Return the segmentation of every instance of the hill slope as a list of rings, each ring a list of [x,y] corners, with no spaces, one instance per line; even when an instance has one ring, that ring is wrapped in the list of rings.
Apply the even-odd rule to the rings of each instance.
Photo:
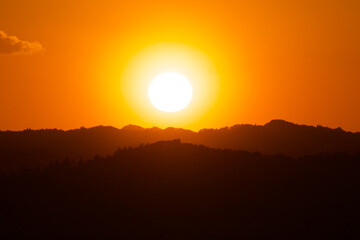
[[[296,157],[327,152],[343,152],[351,154],[360,152],[360,133],[346,132],[340,129],[332,129],[319,126],[315,127],[295,124],[280,120],[274,120],[263,126],[249,125],[239,125],[218,129],[204,129],[197,132],[181,129],[169,128],[162,130],[158,128],[145,129],[137,126],[130,125],[120,129],[100,126],[88,129],[84,128],[66,131],[53,129],[49,130],[28,130],[16,132],[6,131],[0,132],[0,171],[9,170],[17,170],[22,167],[44,166],[51,161],[60,161],[67,157],[74,159],[82,158],[89,159],[96,155],[105,156],[113,153],[120,147],[133,147],[145,143],[151,143],[163,140],[179,139],[183,142],[205,145],[214,148],[221,148],[254,152],[259,152],[263,154],[281,154]]]
[[[260,154],[229,150],[219,150],[172,141],[160,142],[136,148],[117,150],[113,156],[104,158],[98,157],[82,163],[71,163],[66,161],[58,164],[52,164],[42,171],[32,171],[0,177],[0,238],[7,239],[197,239],[358,239],[360,235],[358,224],[360,192],[359,186],[360,178],[358,171],[360,164],[360,155],[349,156],[343,155],[323,155],[294,159],[282,156],[264,156]]]

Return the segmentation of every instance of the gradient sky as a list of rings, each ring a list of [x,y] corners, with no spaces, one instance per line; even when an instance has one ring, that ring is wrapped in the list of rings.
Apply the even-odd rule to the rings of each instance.
[[[0,0],[0,130],[51,128],[71,129],[82,126],[109,125],[120,127],[130,124],[165,127],[170,126],[194,129],[216,128],[240,123],[263,124],[277,117],[296,123],[337,127],[352,131],[360,131],[360,0],[338,0],[283,0],[213,1],[209,0],[173,1],[156,0],[152,1],[91,0]],[[151,65],[141,64],[145,57],[147,62],[161,63],[178,61],[179,69],[199,77],[203,86],[201,103],[175,115],[161,114],[144,103],[142,107],[132,102],[136,96],[126,97],[131,84],[145,84],[136,78],[152,78]],[[148,100],[139,90],[139,102]],[[172,45],[171,50],[160,46]],[[132,71],[133,77],[129,77],[128,71]],[[153,69],[160,69],[157,64]]]

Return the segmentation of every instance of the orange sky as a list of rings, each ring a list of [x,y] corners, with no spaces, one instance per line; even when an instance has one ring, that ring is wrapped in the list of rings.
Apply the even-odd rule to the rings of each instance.
[[[0,0],[0,29],[3,33],[0,44],[0,130],[18,130],[26,128],[59,128],[66,129],[99,125],[112,125],[116,127],[133,124],[149,127],[156,125],[162,127],[171,126],[189,128],[195,130],[212,127],[216,128],[239,123],[264,124],[272,119],[279,118],[298,123],[334,127],[341,126],[344,130],[360,131],[360,1],[339,0],[249,1],[210,0],[174,1],[157,0],[153,1],[89,0]],[[203,78],[204,92],[209,91],[208,82],[217,87],[212,96],[186,111],[172,115],[160,114],[154,109],[147,109],[147,103],[140,107],[127,95],[129,84],[142,78],[152,77],[139,74],[147,72],[141,63],[131,65],[135,58],[140,63],[148,48],[162,44],[172,44],[175,49],[172,57],[176,58],[184,45],[186,50],[178,67]],[[11,54],[1,45],[4,40],[15,41],[22,50]],[[151,67],[151,56],[162,56],[166,58],[168,50],[154,50],[147,58]],[[126,73],[131,69],[135,74],[132,80]],[[146,96],[139,96],[139,101],[147,101]],[[159,63],[165,63],[167,59],[161,59]]]

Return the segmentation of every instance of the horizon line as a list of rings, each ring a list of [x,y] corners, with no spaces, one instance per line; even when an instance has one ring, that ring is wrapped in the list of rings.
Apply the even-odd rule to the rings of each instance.
[[[340,130],[344,132],[355,133],[360,133],[360,131],[352,131],[344,130],[341,126],[335,128],[318,124],[314,125],[297,123],[292,122],[282,119],[272,119],[264,124],[260,124],[254,123],[255,124],[245,123],[240,123],[232,125],[220,127],[221,128],[210,128],[206,127],[198,130],[194,130],[187,128],[169,126],[167,127],[159,127],[155,126],[149,127],[144,127],[140,125],[132,124],[126,124],[121,127],[117,127],[110,125],[103,125],[101,124],[89,127],[81,126],[77,128],[62,129],[60,128],[39,128],[35,129],[31,128],[27,128],[18,130],[13,130],[9,129],[5,130],[0,129],[0,132],[18,132],[31,131],[52,130],[65,131],[63,132],[85,129],[91,129],[101,127],[107,128],[105,127],[111,128],[109,127],[119,130],[124,130],[128,127],[134,127],[141,128],[141,130],[160,129],[158,130],[176,129],[190,131],[196,133],[198,133],[203,130],[218,130],[240,126],[246,126],[263,127],[273,122],[281,122],[292,125],[297,126],[313,127],[315,128],[320,127],[327,128],[333,130]]]

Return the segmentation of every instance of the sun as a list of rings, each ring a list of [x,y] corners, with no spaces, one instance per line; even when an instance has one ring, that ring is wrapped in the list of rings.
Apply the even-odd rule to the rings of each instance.
[[[148,94],[150,101],[154,107],[161,111],[166,112],[177,112],[185,108],[191,102],[193,90],[191,85],[189,81],[182,75],[178,73],[171,72],[167,72],[159,75],[154,78],[150,84],[148,90]]]

